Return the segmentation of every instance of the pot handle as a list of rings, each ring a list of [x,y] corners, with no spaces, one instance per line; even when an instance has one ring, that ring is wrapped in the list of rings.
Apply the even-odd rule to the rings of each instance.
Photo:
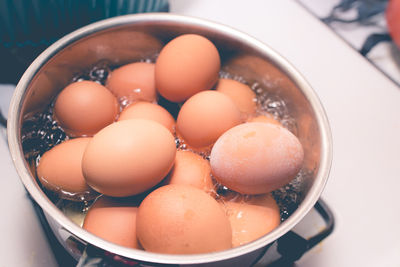
[[[315,235],[308,238],[304,238],[292,231],[290,231],[283,236],[277,240],[277,250],[280,255],[280,258],[273,262],[269,267],[280,266],[280,267],[287,266],[292,266],[293,262],[299,260],[304,254],[315,246],[323,240],[333,232],[334,228],[334,218],[333,214],[331,210],[325,202],[320,198],[314,206],[314,208],[325,223],[325,227]]]

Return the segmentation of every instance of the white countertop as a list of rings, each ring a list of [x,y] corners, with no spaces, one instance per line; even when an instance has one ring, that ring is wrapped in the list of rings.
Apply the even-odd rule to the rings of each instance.
[[[16,172],[11,158],[9,154],[8,146],[5,129],[0,126],[0,209],[1,213],[0,228],[0,267],[46,267],[57,266],[43,230],[34,210],[31,202]],[[0,109],[4,115],[7,115],[8,106],[14,87],[11,85],[0,85]]]
[[[400,184],[400,89],[348,45],[339,38],[333,32],[294,1],[290,0],[255,0],[251,1],[231,0],[214,1],[210,0],[170,0],[171,12],[204,18],[232,26],[257,38],[269,45],[290,61],[305,76],[319,96],[325,108],[331,124],[334,144],[334,157],[331,174],[323,196],[334,211],[336,218],[336,227],[334,233],[300,260],[295,266],[319,267],[356,266],[400,266],[400,210],[398,197]],[[0,246],[1,259],[0,266],[55,266],[55,262],[49,251],[42,232],[28,200],[14,170],[6,150],[3,137],[0,141],[1,190],[0,206],[3,216],[1,223],[1,235],[3,239]]]

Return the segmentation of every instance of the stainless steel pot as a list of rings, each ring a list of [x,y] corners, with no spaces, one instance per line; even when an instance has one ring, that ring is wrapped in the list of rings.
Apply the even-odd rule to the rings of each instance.
[[[79,29],[59,40],[43,52],[26,71],[17,86],[9,109],[8,132],[9,146],[15,166],[24,185],[34,200],[42,209],[53,232],[65,248],[77,259],[81,256],[80,246],[90,246],[106,252],[149,265],[160,264],[183,265],[226,265],[243,266],[248,265],[263,253],[267,247],[294,227],[312,208],[317,201],[327,180],[332,156],[331,132],[324,110],[312,88],[292,65],[265,44],[243,33],[223,25],[195,18],[161,13],[159,14],[131,15],[104,20]],[[37,184],[35,177],[24,157],[21,142],[21,126],[24,119],[33,113],[42,111],[57,94],[72,78],[75,74],[88,68],[100,60],[106,60],[115,65],[119,65],[148,57],[155,57],[164,43],[174,37],[185,33],[197,33],[209,38],[217,47],[220,53],[224,70],[232,74],[239,74],[248,81],[259,83],[261,88],[284,99],[289,113],[297,122],[294,130],[305,150],[304,169],[311,173],[302,181],[301,202],[296,211],[275,230],[261,238],[243,246],[220,252],[195,255],[166,255],[131,249],[110,243],[87,232],[71,221],[50,201]]]

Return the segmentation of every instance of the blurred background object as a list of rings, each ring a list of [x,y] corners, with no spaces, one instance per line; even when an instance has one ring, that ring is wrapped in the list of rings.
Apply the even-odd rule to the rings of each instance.
[[[397,45],[399,48],[400,46],[400,1],[398,0],[390,0],[386,10],[386,19],[388,27],[389,33],[391,36],[393,40]]]
[[[157,12],[167,12],[169,8],[168,0],[0,0],[0,83],[7,83],[16,84],[25,70],[30,64],[44,49],[57,40],[68,33],[83,26],[99,20],[116,16],[136,13]]]

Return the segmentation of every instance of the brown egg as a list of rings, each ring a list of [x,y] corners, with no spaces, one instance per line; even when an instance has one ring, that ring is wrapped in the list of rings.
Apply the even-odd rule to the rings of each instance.
[[[135,195],[147,190],[159,183],[168,173],[171,169],[175,159],[176,149],[174,137],[165,127],[158,123],[150,120],[132,119],[117,122],[103,129],[97,134],[96,134],[88,145],[83,156],[82,165],[83,174],[88,184],[97,191],[106,195],[120,197]]]
[[[56,100],[54,108],[54,116],[66,133],[73,136],[89,136],[93,135],[106,126],[112,123],[115,119],[119,110],[118,104],[116,99],[108,89],[97,83],[90,81],[73,82],[61,91]]]
[[[127,64],[112,71],[107,80],[106,87],[110,89],[117,97],[120,100],[130,103],[137,100],[142,100],[152,102],[156,100],[155,77],[155,65],[151,63],[139,62]]]
[[[231,99],[219,92],[213,91],[204,91],[193,96],[184,103],[178,115],[176,128],[178,133],[190,147],[197,148],[203,148],[212,145],[218,138],[222,134],[229,129],[241,123],[241,116],[240,112]]]
[[[159,105],[147,102],[141,101],[142,102],[137,102],[130,105],[122,111],[118,120],[118,121],[130,119],[146,119],[154,121],[159,123],[166,127],[173,134],[175,125],[175,121],[171,114],[165,109]]]
[[[216,90],[224,94],[230,98],[244,115],[250,115],[255,112],[257,107],[255,99],[256,99],[256,95],[251,88],[244,84],[234,80],[230,79],[219,79]]]
[[[278,206],[273,198],[270,194],[265,194],[263,195],[253,196],[250,200],[238,202],[230,201],[223,202],[222,206],[223,206],[227,213],[232,227],[232,245],[235,247],[246,244],[259,238],[270,232],[280,225],[280,211]]]
[[[296,136],[283,127],[268,123],[253,122],[239,125],[224,133],[213,146],[210,157],[210,161],[212,172],[217,181],[235,191],[245,194],[257,194],[268,193],[290,182],[301,169],[304,155],[302,146]]]
[[[138,207],[135,204],[113,198],[102,196],[91,206],[84,220],[83,228],[89,232],[105,240],[123,246],[133,248],[140,248],[136,234],[136,219]]]
[[[263,115],[257,115],[259,116],[249,118],[247,121],[248,122],[256,122],[271,123],[277,125],[282,126],[282,124],[271,116]]]
[[[169,42],[161,51],[156,61],[155,72],[156,88],[161,95],[172,102],[181,102],[187,99],[193,95],[203,90],[211,89],[218,79],[218,75],[220,68],[220,60],[218,51],[211,41],[202,36],[194,34],[186,34],[178,37]]]
[[[223,209],[218,202],[205,192],[197,188],[191,186],[174,184],[161,187],[149,194],[143,201],[139,207],[137,218],[137,234],[141,244],[145,250],[153,252],[173,254],[188,254],[205,253],[219,251],[231,248],[232,244],[232,235],[230,223]]]
[[[207,192],[211,192],[213,189],[213,184],[211,176],[211,170],[209,162],[205,159],[199,155],[187,150],[179,150],[176,154],[175,163],[173,168],[171,172],[168,176],[166,183],[169,184],[181,184],[194,186]]]
[[[84,151],[91,138],[77,138],[69,140],[57,145],[43,154],[37,167],[37,177],[46,188],[57,192],[63,191],[71,194],[82,193],[90,190],[89,186],[87,185],[82,173],[81,164]],[[64,193],[59,195],[63,197]]]

